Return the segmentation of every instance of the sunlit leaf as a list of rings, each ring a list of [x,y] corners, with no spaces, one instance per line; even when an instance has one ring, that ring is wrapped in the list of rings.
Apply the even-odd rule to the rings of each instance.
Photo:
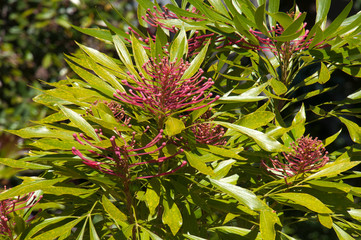
[[[287,202],[300,205],[309,209],[312,211],[319,213],[327,214],[332,212],[329,208],[318,199],[315,197],[311,195],[304,193],[296,193],[288,192],[286,193],[281,193],[272,195],[271,197],[278,201],[282,202],[286,204],[287,204]]]
[[[180,133],[185,129],[185,125],[184,125],[183,121],[173,117],[168,117],[167,121],[165,122],[165,126],[166,134],[169,136],[173,136]]]
[[[162,217],[162,219],[163,223],[169,226],[173,235],[176,235],[183,223],[183,219],[180,211],[178,207],[175,202],[170,202],[166,200],[163,201],[164,211]]]
[[[229,123],[223,122],[214,121],[215,124],[218,124],[228,128],[232,129],[248,136],[254,140],[261,148],[267,151],[274,152],[280,152],[285,150],[286,149],[283,145],[273,138],[259,131],[248,128],[241,126]]]
[[[225,183],[221,180],[217,180],[213,179],[210,178],[211,183],[217,188],[223,192],[239,201],[241,203],[248,207],[252,210],[260,210],[264,209],[268,210],[268,208],[266,204],[262,201],[251,191],[247,189],[227,183]]]

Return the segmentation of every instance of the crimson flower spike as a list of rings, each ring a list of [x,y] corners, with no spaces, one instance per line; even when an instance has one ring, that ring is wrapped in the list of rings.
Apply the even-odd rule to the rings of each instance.
[[[12,230],[16,222],[12,222],[9,215],[12,213],[20,210],[32,208],[35,205],[41,200],[42,196],[38,196],[34,193],[36,192],[32,192],[21,196],[16,197],[18,198],[1,200],[0,203],[0,237],[1,235],[6,236],[11,238],[9,239],[13,239],[13,237]],[[31,219],[25,221],[28,221],[26,222],[33,220]],[[5,189],[6,191],[6,186]]]
[[[195,125],[191,127],[191,131],[193,132],[197,142],[204,144],[217,146],[218,145],[225,145],[226,143],[226,139],[222,137],[225,135],[225,130],[221,125],[217,125],[212,123],[203,123],[199,120]],[[209,111],[205,112],[200,118],[201,119],[205,119],[209,121],[213,121],[210,118],[212,113]]]
[[[270,159],[272,167],[268,166],[263,160],[261,165],[269,171],[277,176],[280,176],[285,178],[295,176],[300,174],[304,174],[311,171],[316,170],[324,166],[329,160],[328,153],[324,147],[322,141],[318,140],[317,138],[313,139],[309,136],[305,137],[301,137],[295,142],[291,144],[293,151],[289,153],[282,152],[284,160],[280,161],[276,155],[275,159]]]
[[[248,42],[245,38],[241,37],[239,40],[235,40],[229,39],[230,43],[228,44],[235,44],[241,47],[258,51],[265,51],[272,52],[275,56],[279,56],[282,60],[286,56],[287,56],[293,53],[308,49],[310,45],[313,40],[313,37],[309,37],[309,30],[305,29],[307,23],[304,23],[302,28],[297,31],[304,31],[304,33],[296,39],[287,41],[280,44],[277,39],[265,37],[263,33],[257,30],[250,29],[249,31],[259,42],[259,46]],[[271,36],[276,37],[281,36],[285,29],[281,25],[277,24],[276,26],[272,26],[272,29],[268,32]],[[317,44],[316,43],[316,47],[321,48],[327,46],[322,42]]]
[[[179,31],[179,28],[172,26],[171,27],[167,26],[165,22],[168,20],[179,19],[177,15],[173,13],[166,7],[163,8],[164,12],[159,11],[155,5],[154,8],[154,12],[151,12],[151,9],[148,8],[145,16],[141,16],[143,20],[148,23],[149,26],[155,28],[159,27],[168,31],[175,34]],[[215,35],[214,33],[205,34],[201,34],[199,31],[195,31],[193,35],[188,39],[188,53],[190,56],[196,54],[196,50],[202,46],[206,45],[208,41],[211,37]],[[133,34],[139,40],[146,44],[146,46],[142,46],[146,49],[150,49],[149,44],[150,40],[151,41],[155,42],[156,36],[153,31],[149,28],[147,29],[149,36],[145,38],[136,31],[129,26],[127,34]],[[181,16],[180,18],[184,20],[196,21],[197,22],[202,21],[205,19],[193,17],[185,17]],[[186,10],[192,13],[198,13],[199,11],[194,7]],[[169,42],[164,47],[166,52],[168,52],[167,47],[169,46]],[[223,36],[216,36],[217,42],[221,37],[223,40]],[[131,43],[130,39],[126,38],[125,40]]]
[[[115,128],[116,136],[113,136],[109,139],[112,147],[106,148],[93,144],[82,134],[73,134],[74,139],[83,145],[87,144],[105,153],[106,154],[101,154],[93,150],[88,150],[93,156],[102,158],[102,161],[98,161],[89,159],[77,149],[73,146],[72,153],[80,157],[86,165],[99,171],[107,174],[117,176],[125,180],[125,179],[129,178],[129,172],[130,168],[153,163],[161,163],[174,157],[184,151],[181,149],[173,155],[167,157],[163,156],[153,160],[132,163],[128,160],[135,158],[139,158],[144,155],[151,155],[158,152],[166,146],[166,142],[163,142],[160,146],[153,150],[148,152],[142,151],[152,147],[159,143],[162,138],[163,130],[160,130],[159,134],[145,146],[137,148],[137,143],[135,139],[135,132],[132,133],[132,138],[129,144]],[[142,176],[135,178],[137,179],[154,177],[167,175],[176,171],[185,165],[183,162],[179,167],[168,172],[149,176]],[[119,146],[116,140],[118,136],[125,144]],[[150,128],[146,128],[145,132]],[[98,130],[97,133],[102,132]]]
[[[206,95],[205,91],[209,89],[214,83],[212,79],[205,80],[207,78],[201,76],[204,70],[200,69],[193,77],[186,79],[182,79],[184,73],[190,65],[188,62],[179,61],[179,63],[175,62],[170,62],[168,58],[166,57],[159,61],[155,58],[153,58],[143,65],[143,68],[150,77],[146,78],[140,72],[141,80],[136,79],[136,77],[128,72],[129,77],[133,80],[131,85],[126,79],[121,82],[129,88],[129,94],[118,90],[113,95],[121,101],[147,110],[160,119],[175,112],[195,110],[207,106],[217,100],[220,96],[217,96],[207,103],[204,103],[198,106],[195,105],[203,102],[211,97],[212,93]]]

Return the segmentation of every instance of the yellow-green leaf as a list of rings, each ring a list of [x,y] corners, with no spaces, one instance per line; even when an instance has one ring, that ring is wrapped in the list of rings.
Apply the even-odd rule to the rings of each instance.
[[[162,219],[163,223],[169,226],[173,235],[176,235],[183,223],[183,219],[180,211],[178,207],[175,202],[172,201],[170,204],[169,201],[163,200],[164,211],[163,214]]]
[[[289,192],[287,193],[281,193],[272,195],[271,197],[280,202],[282,202],[286,204],[289,203],[300,205],[307,208],[312,211],[325,214],[332,213],[332,210],[331,210],[317,198],[311,195],[304,193],[295,193]]]
[[[59,107],[63,112],[75,126],[76,126],[87,135],[93,139],[94,140],[98,140],[97,134],[95,132],[94,128],[79,114],[70,109],[65,107],[61,105],[59,105]]]
[[[119,223],[123,222],[123,223],[127,221],[127,215],[126,215],[117,208],[107,197],[103,195],[102,198],[102,204],[105,210],[109,215],[115,222]]]
[[[185,128],[185,126],[182,120],[177,119],[172,117],[168,117],[167,121],[165,122],[165,126],[166,134],[169,136],[173,136],[182,132]]]
[[[192,167],[196,169],[200,172],[206,175],[214,176],[214,173],[211,167],[207,166],[203,161],[198,158],[196,154],[189,152],[185,151],[186,156],[189,163]]]

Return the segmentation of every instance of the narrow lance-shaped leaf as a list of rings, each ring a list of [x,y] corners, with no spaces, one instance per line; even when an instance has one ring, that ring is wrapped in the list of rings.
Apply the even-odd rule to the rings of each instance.
[[[320,200],[313,196],[305,193],[298,193],[288,192],[286,193],[282,193],[276,194],[269,196],[271,197],[278,201],[283,202],[286,204],[289,203],[300,205],[307,208],[312,211],[325,214],[332,213],[332,210],[331,210],[323,203]]]
[[[53,168],[51,166],[43,165],[35,163],[27,162],[20,160],[16,160],[8,158],[0,158],[0,164],[1,164],[14,168],[31,169],[37,169],[42,170],[49,169]]]
[[[338,118],[342,121],[341,122],[345,124],[349,132],[350,136],[353,141],[357,143],[361,143],[361,127],[359,126],[355,123],[345,118],[341,117]]]
[[[127,216],[116,207],[107,197],[103,195],[102,198],[102,204],[105,210],[114,221],[118,223],[122,222],[126,222],[127,220]]]
[[[130,72],[134,75],[138,77],[140,77],[139,76],[133,65],[132,60],[130,56],[130,54],[126,46],[123,41],[122,41],[118,35],[114,35],[116,36],[113,36],[113,41],[119,57],[125,66],[128,70]]]
[[[248,128],[234,124],[223,122],[214,121],[213,123],[218,124],[231,129],[237,131],[250,137],[251,138],[263,149],[270,152],[280,152],[285,151],[288,149],[272,137],[269,136],[259,131]]]
[[[186,35],[184,28],[182,28],[178,33],[177,37],[174,39],[170,48],[170,60],[173,61],[180,61],[183,57],[184,54],[187,53],[188,49],[188,43]]]
[[[149,76],[143,68],[143,65],[147,63],[149,60],[148,56],[144,48],[140,43],[139,40],[132,35],[131,37],[132,43],[132,48],[134,56],[135,61],[138,69],[143,75],[145,77],[149,79],[150,78]]]
[[[192,61],[190,65],[184,73],[182,77],[182,79],[186,79],[190,78],[198,71],[200,67],[203,62],[207,52],[209,44],[209,40],[207,43],[197,55]]]
[[[211,183],[217,188],[228,195],[234,198],[252,210],[255,210],[268,209],[268,206],[262,201],[251,191],[247,189],[227,183],[220,181],[222,180],[218,180],[212,179],[210,178]]]
[[[85,119],[81,117],[81,115],[77,113],[72,110],[61,105],[59,105],[59,107],[63,112],[75,126],[76,126],[87,135],[93,139],[94,140],[98,140],[98,137],[94,129]]]

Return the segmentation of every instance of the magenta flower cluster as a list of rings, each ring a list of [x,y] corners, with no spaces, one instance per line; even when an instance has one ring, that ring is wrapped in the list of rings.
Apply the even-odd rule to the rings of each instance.
[[[115,129],[116,136],[113,136],[109,139],[111,143],[111,147],[107,148],[93,144],[81,133],[79,135],[73,134],[74,139],[83,145],[87,144],[101,151],[103,153],[93,150],[88,150],[95,158],[100,157],[103,161],[99,161],[90,159],[73,146],[72,153],[80,157],[86,165],[103,173],[116,176],[126,180],[130,178],[130,170],[137,166],[155,163],[161,164],[163,162],[172,158],[182,152],[184,151],[181,148],[175,155],[159,157],[156,159],[141,162],[137,161],[141,156],[146,155],[150,156],[160,151],[166,146],[166,142],[163,142],[158,146],[162,138],[163,129],[159,133],[153,140],[141,147],[136,147],[137,143],[135,139],[136,132],[132,132],[132,138],[129,144],[122,136],[122,134]],[[170,171],[148,176],[139,176],[135,178],[137,179],[156,177],[167,175],[171,174],[183,167],[188,162],[183,161],[180,166]],[[97,133],[100,140],[103,141],[101,137],[103,134],[101,130],[96,130]],[[155,150],[147,151],[143,151],[152,147],[156,146]],[[118,139],[123,142],[123,144],[117,143]],[[148,127],[145,132],[150,128]]]
[[[170,62],[168,58],[166,57],[160,60],[153,58],[143,65],[143,68],[149,77],[144,76],[140,73],[141,78],[139,81],[133,74],[127,73],[132,80],[129,84],[128,80],[123,80],[122,83],[129,88],[129,93],[118,91],[113,95],[121,101],[132,105],[140,107],[150,112],[159,119],[170,115],[175,112],[188,111],[202,108],[216,101],[219,97],[218,95],[207,103],[202,103],[211,97],[212,93],[206,94],[206,92],[214,83],[209,77],[208,81],[205,77],[201,77],[204,71],[200,69],[193,77],[185,79],[181,79],[190,64],[181,60],[178,62]],[[194,106],[199,103],[202,105]]]
[[[15,225],[15,221],[11,221],[11,219],[10,215],[14,212],[25,209],[27,209],[31,208],[41,200],[42,196],[36,196],[34,191],[30,193],[13,199],[9,199],[1,200],[0,203],[0,235],[9,237],[11,239],[13,239],[13,229]],[[28,219],[27,222],[31,221],[33,219]]]
[[[313,36],[309,37],[309,30],[305,29],[307,23],[304,23],[301,29],[297,32],[304,31],[302,35],[293,40],[283,41],[277,40],[277,37],[281,37],[285,30],[284,27],[277,23],[276,26],[272,26],[272,29],[268,32],[273,38],[266,37],[261,31],[250,29],[249,32],[259,41],[258,45],[253,44],[243,37],[240,37],[240,39],[236,40],[229,39],[230,43],[228,44],[235,44],[247,49],[252,49],[258,51],[265,51],[271,52],[276,56],[278,56],[281,60],[288,57],[294,53],[297,52],[308,49],[313,40]],[[321,48],[325,46],[322,42],[317,44],[316,43],[316,47]]]
[[[164,22],[174,19],[180,19],[177,15],[173,13],[166,7],[163,8],[164,12],[159,11],[154,5],[154,12],[151,12],[151,9],[147,9],[146,15],[141,17],[148,25],[154,28],[160,27],[173,33],[176,33],[180,30],[174,26],[168,27]],[[188,54],[193,55],[197,53],[196,50],[207,43],[210,38],[215,35],[214,33],[202,34],[198,31],[195,31],[193,35],[188,39]],[[155,42],[156,38],[154,31],[148,28],[148,35],[151,37],[143,37],[139,35],[137,31],[136,31],[130,27],[127,29],[129,30],[128,34],[132,33],[141,41],[148,45],[150,41]],[[205,20],[201,18],[189,17],[181,17],[181,19],[194,21],[197,22]],[[198,13],[199,11],[194,7],[186,10],[192,13]],[[165,49],[170,45],[168,43],[164,47],[166,52],[169,50]],[[150,49],[150,46],[144,46],[145,49]],[[131,39],[124,39],[127,41],[131,43]]]
[[[202,121],[198,121],[195,125],[191,127],[192,132],[193,132],[197,142],[204,144],[217,146],[218,145],[222,145],[226,144],[226,139],[223,137],[225,133],[225,129],[220,125],[218,125],[211,123],[204,122],[204,121],[205,120],[212,121],[211,116],[212,113],[209,111],[205,112],[200,118]]]
[[[285,178],[294,176],[316,170],[324,166],[329,160],[328,153],[324,147],[322,141],[318,140],[317,138],[313,139],[309,136],[305,137],[301,137],[295,142],[291,144],[293,151],[287,153],[283,152],[283,162],[277,156],[273,159],[270,159],[272,166],[268,166],[263,160],[262,165],[269,171],[277,176],[281,176]]]

